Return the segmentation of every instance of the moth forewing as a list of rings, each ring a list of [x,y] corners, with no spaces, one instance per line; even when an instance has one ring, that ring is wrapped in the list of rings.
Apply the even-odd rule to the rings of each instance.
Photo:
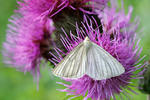
[[[92,43],[92,45],[88,51],[87,54],[87,65],[88,67],[86,71],[86,74],[92,78],[96,80],[100,80],[107,79],[113,77],[118,76],[124,73],[125,71],[124,66],[123,68],[122,63],[121,65],[119,61],[118,61],[106,51],[101,47],[94,43]]]
[[[53,70],[53,74],[56,76],[65,78],[69,78],[74,79],[82,77],[85,73],[85,68],[86,66],[85,65],[87,56],[86,58],[86,49],[85,44],[86,42],[84,41],[82,42],[69,53],[60,63],[56,66],[55,67]]]

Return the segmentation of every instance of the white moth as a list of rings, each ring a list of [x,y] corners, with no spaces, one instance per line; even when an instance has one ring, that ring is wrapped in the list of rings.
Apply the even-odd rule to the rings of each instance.
[[[53,69],[53,73],[54,75],[59,77],[71,79],[75,79],[80,78],[86,74],[87,75],[95,80],[100,80],[107,79],[113,77],[118,76],[124,73],[125,71],[125,70],[121,63],[118,61],[106,51],[101,47],[91,41],[90,40],[87,36],[83,42],[82,42],[76,47]]]

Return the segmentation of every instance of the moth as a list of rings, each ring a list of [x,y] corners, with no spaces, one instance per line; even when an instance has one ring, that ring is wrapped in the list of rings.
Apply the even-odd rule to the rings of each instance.
[[[125,70],[122,64],[118,61],[110,54],[101,47],[93,42],[92,42],[87,36],[83,42],[82,42],[77,46],[59,63],[56,66],[53,70],[53,74],[58,77],[66,78],[71,79],[77,79],[82,77],[85,75],[87,75],[95,80],[102,80],[117,76],[118,76],[124,73],[125,71]]]

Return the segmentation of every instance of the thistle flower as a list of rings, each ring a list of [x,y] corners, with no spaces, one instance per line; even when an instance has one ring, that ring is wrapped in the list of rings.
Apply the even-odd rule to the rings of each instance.
[[[98,15],[99,19],[100,18],[103,25],[103,31],[107,32],[108,34],[112,34],[111,33],[119,30],[119,31],[124,33],[125,31],[127,35],[128,33],[128,38],[133,37],[135,32],[138,27],[138,23],[139,23],[138,19],[136,18],[134,22],[129,21],[131,20],[131,16],[133,9],[131,5],[129,8],[129,10],[127,15],[126,15],[124,10],[123,1],[121,7],[123,8],[119,9],[117,4],[117,0],[111,0],[111,6],[109,7],[105,7],[103,10],[103,11],[98,10],[96,11]]]
[[[8,26],[6,42],[4,42],[4,48],[3,53],[5,60],[4,58],[5,63],[9,64],[14,67],[15,67],[20,70],[25,72],[29,71],[30,72],[35,76],[35,75],[37,76],[37,80],[38,82],[40,71],[40,63],[43,58],[48,59],[47,55],[44,54],[49,52],[49,45],[53,45],[52,44],[50,36],[54,29],[54,28],[52,25],[52,20],[49,20],[45,22],[38,22],[40,21],[33,22],[32,19],[27,19],[23,18],[18,15],[15,16],[11,16],[13,17],[9,20],[10,22],[10,24]],[[37,75],[35,74],[37,73]]]
[[[126,33],[122,33],[118,30],[119,31],[115,31],[115,33],[109,34],[106,32],[101,33],[99,27],[96,22],[95,19],[89,19],[89,21],[88,21],[85,16],[85,23],[82,23],[83,27],[78,27],[77,25],[77,37],[72,34],[71,32],[69,36],[64,31],[65,35],[66,36],[61,38],[62,42],[64,46],[68,52],[66,53],[61,50],[58,48],[55,49],[59,57],[50,53],[54,58],[49,60],[56,65],[63,59],[63,55],[66,55],[74,49],[77,45],[83,41],[86,36],[88,36],[90,40],[100,46],[108,52],[122,64],[125,69],[125,73],[119,76],[114,77],[104,80],[95,80],[90,77],[86,75],[79,79],[73,79],[75,80],[67,79],[63,79],[71,83],[71,85],[66,84],[58,82],[58,83],[63,85],[67,87],[66,89],[60,91],[67,92],[68,92],[68,95],[84,96],[84,100],[88,100],[86,99],[90,98],[93,100],[110,100],[110,98],[116,99],[115,98],[115,94],[120,94],[121,99],[122,97],[121,93],[125,95],[129,93],[124,89],[127,89],[133,92],[135,92],[129,87],[132,87],[130,80],[140,78],[140,76],[143,72],[144,71],[138,72],[140,73],[135,74],[135,71],[141,69],[144,65],[139,64],[137,63],[141,60],[139,56],[140,56],[141,49],[138,47],[139,42],[136,43],[136,41],[135,36],[129,40],[127,37],[128,37]],[[93,27],[96,23],[97,29],[93,28]],[[125,37],[123,39],[121,34],[124,34]]]
[[[22,2],[18,1],[18,3],[20,6],[19,5],[19,10],[16,11],[20,13],[24,16],[27,16],[34,19],[38,17],[47,16],[50,14],[54,13],[54,11],[60,11],[68,5],[67,0],[62,1],[64,0],[23,0]]]
[[[86,11],[85,8],[90,7],[92,9],[94,7],[93,4],[98,4],[102,6],[99,6],[99,8],[104,6],[109,1],[107,0],[23,0],[23,2],[18,1],[18,3],[20,6],[18,12],[22,13],[24,15],[30,16],[32,18],[41,17],[48,16],[46,17],[51,17],[55,15],[61,11],[65,8],[68,7],[74,9],[72,10],[80,9],[80,10],[85,12],[89,12],[90,11]]]

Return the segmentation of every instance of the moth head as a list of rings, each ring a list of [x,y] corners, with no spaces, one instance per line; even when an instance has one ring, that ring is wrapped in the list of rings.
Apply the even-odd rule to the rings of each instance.
[[[87,35],[84,40],[86,43],[86,41],[90,41],[89,37]]]
[[[83,42],[84,42],[84,44],[88,49],[91,45],[91,40],[87,37],[86,37]]]

